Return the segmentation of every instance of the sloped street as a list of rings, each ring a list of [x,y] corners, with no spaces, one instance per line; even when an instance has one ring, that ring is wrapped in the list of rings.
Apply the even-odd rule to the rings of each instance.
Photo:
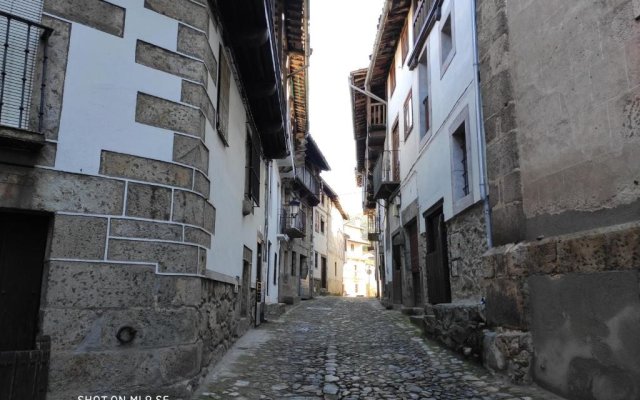
[[[512,399],[559,399],[553,395],[536,387],[518,387],[492,376],[485,370],[474,364],[464,360],[434,343],[420,337],[419,331],[409,323],[408,318],[397,311],[384,310],[375,299],[362,299],[325,297],[301,303],[277,321],[264,324],[241,338],[207,377],[194,398],[198,400],[237,398],[242,399]]]

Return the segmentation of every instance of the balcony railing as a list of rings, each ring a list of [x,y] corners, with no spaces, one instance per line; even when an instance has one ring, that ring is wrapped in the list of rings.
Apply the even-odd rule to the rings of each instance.
[[[414,46],[419,38],[419,34],[427,21],[429,15],[435,1],[436,0],[421,0],[417,6],[415,11],[413,24],[414,40]]]
[[[377,241],[379,240],[379,236],[380,230],[378,217],[376,213],[372,213],[368,215],[368,230],[367,239],[370,241]]]
[[[371,129],[371,127],[382,127],[386,126],[386,108],[385,104],[381,103],[370,103],[368,110],[368,125]]]
[[[305,166],[296,167],[296,179],[310,192],[317,197],[320,191],[320,186],[318,180],[314,174]]]
[[[392,194],[399,185],[400,181],[400,175],[399,150],[385,150],[379,157],[374,167],[373,180],[373,190],[375,199],[387,199],[390,194]]]
[[[306,234],[306,215],[304,211],[300,210],[295,214],[291,214],[291,207],[284,207],[281,211],[281,233],[285,234],[292,238],[303,238]]]
[[[0,36],[3,43],[0,52],[0,124],[7,126],[23,129],[41,131],[44,111],[47,65],[47,49],[46,42],[53,30],[33,21],[1,11],[0,12]],[[39,94],[34,93],[34,86],[39,85]],[[38,52],[39,46],[42,46],[42,52]]]

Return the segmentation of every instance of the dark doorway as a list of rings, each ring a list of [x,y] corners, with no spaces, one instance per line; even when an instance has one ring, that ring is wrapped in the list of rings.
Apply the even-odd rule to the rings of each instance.
[[[419,306],[423,305],[422,290],[422,285],[419,262],[418,235],[418,231],[417,220],[414,220],[407,225],[407,231],[409,238],[410,257],[413,294],[413,300],[414,306]]]
[[[434,304],[451,302],[451,293],[449,273],[446,228],[442,206],[440,205],[425,214],[427,249],[426,261],[427,271],[427,282],[429,303]]]
[[[0,212],[0,398],[4,400],[44,399],[46,391],[49,355],[49,338],[39,336],[39,313],[45,254],[49,227],[50,217],[36,214],[10,213]]]
[[[327,289],[327,260],[325,257],[321,257],[321,288],[323,289]]]
[[[247,317],[248,314],[250,291],[251,267],[252,259],[252,250],[245,246],[243,252],[243,267],[241,287],[240,294],[240,309],[242,317]]]
[[[402,245],[394,245],[392,249],[393,273],[392,281],[393,287],[393,304],[402,304],[402,278],[401,265],[402,267],[401,259]]]
[[[263,318],[264,318],[262,304],[263,306],[263,284],[262,279],[263,257],[263,247],[262,243],[257,243],[257,252],[256,275],[256,279],[255,283],[256,293],[255,299],[256,303],[255,326],[259,326]]]

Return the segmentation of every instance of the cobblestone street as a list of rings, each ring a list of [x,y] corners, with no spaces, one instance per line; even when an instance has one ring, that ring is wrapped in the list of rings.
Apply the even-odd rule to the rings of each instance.
[[[434,343],[421,338],[418,330],[410,324],[408,318],[397,311],[386,310],[375,300],[326,297],[302,303],[288,312],[278,321],[266,323],[242,337],[208,376],[194,398],[199,400],[232,398],[241,399],[448,399],[559,399],[539,388],[513,386],[490,374],[480,367],[465,361]]]

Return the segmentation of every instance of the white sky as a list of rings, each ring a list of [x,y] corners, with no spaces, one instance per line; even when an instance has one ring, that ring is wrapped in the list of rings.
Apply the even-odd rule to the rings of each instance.
[[[310,81],[309,92],[310,101],[309,118],[310,131],[331,167],[331,171],[325,172],[321,175],[337,193],[344,208],[351,216],[362,211],[362,198],[361,189],[356,186],[354,169],[356,164],[351,107],[350,92],[348,85],[349,72],[353,70],[368,67],[375,37],[378,18],[382,10],[383,0],[310,0],[310,43],[313,50],[310,60],[309,77]]]

